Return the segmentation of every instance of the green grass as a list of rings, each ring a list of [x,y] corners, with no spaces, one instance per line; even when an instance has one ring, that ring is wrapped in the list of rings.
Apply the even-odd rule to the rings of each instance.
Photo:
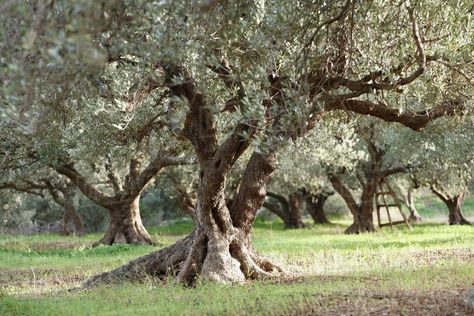
[[[427,224],[416,226],[412,232],[400,227],[393,231],[388,229],[373,234],[350,236],[340,234],[348,223],[340,221],[333,225],[296,230],[283,230],[280,222],[259,222],[255,224],[253,241],[258,250],[275,261],[282,263],[292,276],[277,280],[249,282],[245,284],[228,286],[212,284],[199,284],[196,288],[188,289],[172,284],[157,286],[151,283],[139,285],[127,284],[119,286],[96,288],[90,291],[70,292],[66,290],[76,286],[92,275],[112,269],[130,260],[176,241],[192,229],[192,223],[181,222],[168,226],[150,229],[154,239],[160,246],[137,246],[119,245],[91,248],[87,246],[99,238],[99,233],[82,237],[63,237],[51,235],[25,236],[0,236],[0,315],[127,315],[138,313],[145,315],[190,315],[209,314],[213,315],[234,314],[244,315],[317,313],[325,308],[338,310],[348,302],[369,308],[378,308],[377,295],[399,296],[403,293],[436,293],[444,291],[460,293],[474,281],[474,228]]]

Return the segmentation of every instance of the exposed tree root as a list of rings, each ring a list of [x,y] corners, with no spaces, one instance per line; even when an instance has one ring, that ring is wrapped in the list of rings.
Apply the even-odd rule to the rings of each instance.
[[[188,255],[194,240],[195,232],[193,233],[173,244],[160,250],[134,260],[114,270],[100,274],[91,278],[83,284],[83,288],[89,288],[99,284],[106,284],[126,282],[142,282],[152,277],[163,279],[170,276],[176,276],[181,267],[179,266],[184,262]]]
[[[83,288],[89,288],[101,284],[111,284],[123,282],[133,282],[142,283],[148,280],[161,281],[172,279],[176,282],[188,286],[194,285],[197,277],[204,280],[209,280],[220,283],[234,283],[242,282],[248,279],[265,279],[282,275],[283,269],[257,254],[245,239],[235,238],[229,245],[226,251],[210,246],[209,239],[198,227],[188,236],[172,245],[132,261],[127,264],[116,269],[93,277],[84,283]]]

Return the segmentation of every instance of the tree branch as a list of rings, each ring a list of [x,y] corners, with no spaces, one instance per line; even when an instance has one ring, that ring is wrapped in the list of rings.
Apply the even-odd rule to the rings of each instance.
[[[338,192],[344,200],[349,208],[352,214],[358,214],[359,206],[356,202],[351,193],[349,189],[344,185],[339,176],[338,176],[333,173],[329,173],[328,178],[333,186],[334,190]]]
[[[187,165],[196,163],[193,158],[187,157],[179,157],[165,154],[164,156],[158,155],[150,162],[146,168],[142,171],[138,177],[137,184],[137,190],[141,190],[148,184],[150,180],[154,177],[164,168],[170,166]]]
[[[431,191],[441,199],[445,203],[452,199],[443,189],[438,187],[436,184],[432,183],[430,186]]]
[[[122,186],[121,182],[116,173],[113,169],[110,156],[108,156],[105,163],[105,168],[107,172],[107,176],[114,189],[114,193],[117,194],[123,189]]]
[[[377,172],[377,175],[381,177],[387,177],[391,175],[399,173],[403,173],[407,172],[407,167],[405,166],[398,166],[400,167],[396,167],[384,170]]]
[[[340,100],[326,106],[325,111],[330,111],[338,109],[351,111],[357,113],[376,117],[388,122],[397,122],[406,126],[416,131],[420,131],[431,121],[444,116],[454,116],[458,110],[462,110],[464,107],[464,102],[460,100],[451,100],[443,102],[427,110],[415,112],[413,111],[401,111],[397,109],[391,108],[384,104],[380,103],[375,103],[370,101],[350,99],[348,100]]]
[[[270,181],[273,173],[276,167],[276,156],[274,152],[266,153],[253,152],[248,162],[240,183],[238,192],[230,208],[231,215],[234,226],[238,228],[242,228],[245,232],[250,232],[257,211],[263,204],[266,194],[266,187]]]
[[[274,192],[268,191],[267,192],[267,196],[276,199],[282,206],[282,208],[286,211],[284,212],[288,212],[290,207],[288,201],[284,196]]]
[[[204,97],[197,89],[196,84],[190,73],[182,66],[171,64],[165,64],[163,67],[166,77],[166,83],[171,91],[172,95],[188,103],[189,108],[184,125],[183,133],[189,139],[196,151],[199,160],[204,161],[208,161],[213,155],[217,147],[217,134],[215,124],[214,112],[205,103]]]
[[[0,190],[5,189],[11,189],[16,191],[30,194],[35,195],[42,197],[44,197],[44,195],[42,191],[43,190],[47,189],[47,187],[42,185],[36,184],[29,182],[25,185],[24,186],[13,183],[9,182],[11,183],[6,183],[0,184]],[[40,190],[39,192],[34,190]]]
[[[286,218],[287,215],[286,215],[284,211],[279,208],[275,205],[269,202],[265,201],[264,201],[262,206],[269,210],[271,212],[275,214],[281,218]]]
[[[74,167],[74,164],[69,164],[67,165],[59,165],[53,167],[57,172],[65,176],[70,179],[72,183],[73,183],[80,189],[82,193],[94,202],[106,208],[112,205],[117,204],[115,198],[104,194],[89,184],[85,177],[80,174]]]

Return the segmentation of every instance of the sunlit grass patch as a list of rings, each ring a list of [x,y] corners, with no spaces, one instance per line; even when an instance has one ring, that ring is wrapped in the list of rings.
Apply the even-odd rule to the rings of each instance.
[[[393,231],[386,229],[373,234],[357,235],[345,235],[341,234],[348,221],[338,221],[334,224],[295,230],[283,230],[280,222],[259,222],[254,229],[253,239],[256,248],[265,255],[283,264],[290,273],[279,280],[255,281],[240,285],[227,286],[212,284],[199,284],[196,288],[186,289],[171,283],[158,286],[152,283],[139,285],[128,284],[100,287],[89,291],[69,292],[68,289],[76,287],[92,275],[115,268],[135,258],[172,243],[192,230],[192,224],[184,222],[151,230],[154,237],[162,241],[164,245],[148,246],[114,245],[91,248],[90,243],[101,236],[97,234],[81,237],[66,237],[50,235],[32,236],[2,236],[0,243],[0,315],[61,315],[130,314],[157,315],[234,314],[238,315],[318,313],[326,308],[337,308],[349,301],[353,304],[367,304],[367,311],[377,311],[379,296],[392,305],[391,297],[405,298],[415,292],[426,299],[433,290],[438,296],[451,295],[452,300],[474,281],[474,229],[468,226],[428,225],[417,225],[412,232],[400,226]]]

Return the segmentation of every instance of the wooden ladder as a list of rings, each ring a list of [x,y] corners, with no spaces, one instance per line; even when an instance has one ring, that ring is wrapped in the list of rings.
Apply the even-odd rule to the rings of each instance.
[[[378,181],[378,191],[375,198],[376,200],[376,205],[378,224],[379,228],[382,228],[384,226],[389,226],[393,230],[394,225],[402,224],[406,224],[409,230],[412,230],[412,227],[406,216],[403,211],[399,201],[394,191],[384,177]],[[397,207],[403,219],[403,220],[393,222],[390,214],[389,207]],[[383,206],[386,210],[387,215],[389,222],[387,223],[381,223],[381,211],[380,211]],[[386,196],[390,196],[394,203],[388,204],[387,202]],[[380,201],[378,196],[382,196],[382,204]]]

